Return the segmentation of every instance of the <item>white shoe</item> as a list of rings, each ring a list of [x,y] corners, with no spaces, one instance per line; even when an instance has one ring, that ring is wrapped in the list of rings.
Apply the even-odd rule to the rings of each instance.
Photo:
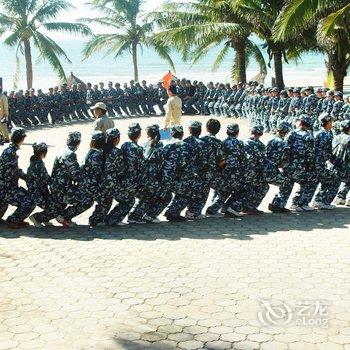
[[[128,224],[129,223],[120,222],[115,225],[122,227],[123,226],[127,226]]]
[[[293,204],[290,208],[293,212],[294,211],[300,212],[304,211],[303,207],[298,206]]]
[[[324,203],[318,201],[314,201],[312,204],[312,207],[318,209],[323,209]]]
[[[306,205],[301,208],[305,211],[314,211],[315,209],[316,208]]]
[[[241,217],[245,215],[244,214],[240,212],[236,211],[232,208],[230,207],[229,206],[226,210],[228,213],[232,214],[237,217]]]
[[[32,214],[30,217],[29,215],[29,219],[33,224],[36,228],[43,228],[44,226],[44,225],[36,220]]]
[[[350,199],[348,199],[345,204],[345,206],[350,207]]]
[[[162,222],[157,218],[153,218],[147,215],[145,215],[143,219],[147,222],[152,223],[154,223],[157,224]]]
[[[335,205],[347,205],[346,202],[347,201],[339,197],[336,197],[333,202]]]

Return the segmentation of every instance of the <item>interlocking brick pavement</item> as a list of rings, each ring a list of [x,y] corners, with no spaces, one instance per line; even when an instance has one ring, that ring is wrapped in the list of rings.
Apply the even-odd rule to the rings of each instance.
[[[267,213],[260,217],[244,217],[240,219],[207,219],[195,222],[89,229],[86,225],[89,212],[77,219],[81,226],[75,229],[64,230],[58,227],[47,230],[31,229],[10,231],[0,226],[0,349],[99,350],[116,349],[209,349],[350,350],[350,262],[349,209],[340,207],[333,211],[291,214],[287,216]],[[278,312],[282,302],[293,309],[301,301],[319,302],[328,306],[327,313],[328,327],[297,325],[294,319],[287,324],[278,323],[264,324],[258,316],[264,311],[261,300],[270,301],[274,311]],[[54,155],[63,144],[68,130],[79,129],[86,135],[91,125],[87,123],[29,131],[26,143],[44,141],[51,145],[47,161],[48,169],[52,164]],[[26,170],[32,147],[22,146],[20,153],[20,165]],[[82,158],[87,149],[89,141],[85,136],[78,157]],[[116,122],[124,134],[130,119]],[[160,119],[144,118],[139,121],[144,126]],[[261,207],[265,209],[274,192],[273,187]],[[243,138],[247,136],[247,124],[240,120]],[[184,117],[184,125],[188,123],[190,117]],[[232,120],[222,119],[224,125]]]

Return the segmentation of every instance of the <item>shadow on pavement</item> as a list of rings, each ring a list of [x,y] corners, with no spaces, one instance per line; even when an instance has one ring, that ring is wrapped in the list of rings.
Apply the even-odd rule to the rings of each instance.
[[[267,235],[274,232],[303,231],[311,231],[315,229],[320,229],[324,230],[338,228],[347,228],[350,224],[349,208],[337,208],[336,210],[328,211],[320,211],[297,213],[287,215],[267,213],[261,216],[247,216],[239,219],[223,218],[209,218],[198,221],[190,221],[183,223],[175,223],[163,222],[159,224],[131,225],[120,227],[100,227],[91,229],[86,225],[81,225],[75,228],[67,229],[57,226],[51,228],[39,229],[32,227],[14,230],[10,230],[5,226],[0,226],[0,236],[4,238],[13,239],[23,236],[37,238],[63,240],[69,239],[73,240],[90,241],[95,239],[118,240],[129,239],[150,241],[159,239],[166,240],[178,240],[182,238],[199,239],[227,239],[250,240],[254,238],[254,235]]]

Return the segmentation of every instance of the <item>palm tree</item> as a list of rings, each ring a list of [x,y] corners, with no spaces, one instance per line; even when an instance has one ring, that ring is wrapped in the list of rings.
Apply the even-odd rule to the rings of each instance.
[[[335,90],[343,91],[344,79],[350,64],[350,5],[349,0],[290,0],[283,9],[274,29],[275,33],[275,37],[279,40],[287,40],[300,30],[307,30],[312,26],[317,26],[317,31],[316,35],[318,46],[327,54],[327,69],[331,72],[334,79]]]
[[[54,21],[61,12],[71,9],[73,6],[64,0],[0,0],[0,3],[3,9],[3,13],[0,13],[0,28],[11,33],[4,39],[4,44],[10,47],[16,47],[16,70],[17,72],[19,58],[18,57],[19,52],[24,53],[26,65],[27,89],[32,88],[33,82],[32,44],[36,47],[40,54],[40,58],[48,61],[61,79],[65,81],[65,73],[60,61],[61,57],[70,62],[64,50],[54,41],[42,31],[66,32],[72,34],[90,35],[90,31],[88,27],[82,24],[78,24],[66,22],[58,22]]]
[[[83,51],[85,59],[89,57],[94,53],[103,49],[107,49],[106,55],[114,54],[115,59],[127,52],[130,52],[132,56],[134,75],[134,80],[138,82],[138,48],[146,47],[151,48],[163,59],[167,61],[173,70],[175,70],[174,64],[170,56],[170,48],[152,36],[154,28],[154,23],[148,20],[145,16],[141,8],[144,2],[143,0],[96,0],[91,3],[94,10],[100,12],[101,16],[96,18],[83,18],[82,21],[101,25],[111,29],[112,34],[97,34],[87,43]]]
[[[261,73],[266,74],[266,65],[262,54],[257,44],[250,40],[250,24],[243,18],[232,11],[230,1],[226,0],[221,1],[215,0],[197,0],[199,1],[176,3],[167,3],[152,15],[153,19],[157,22],[161,29],[155,36],[167,45],[173,46],[182,53],[184,60],[192,59],[193,64],[208,53],[208,51],[215,47],[222,47],[213,64],[213,69],[217,69],[229,53],[231,48],[235,51],[232,66],[232,78],[237,81],[246,82],[246,69],[248,64],[251,59],[255,59],[259,64]]]

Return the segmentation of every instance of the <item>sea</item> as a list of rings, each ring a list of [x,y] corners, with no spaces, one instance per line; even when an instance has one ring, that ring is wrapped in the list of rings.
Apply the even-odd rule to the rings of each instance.
[[[62,61],[67,77],[71,72],[83,81],[95,84],[102,82],[106,83],[110,81],[124,83],[133,78],[133,69],[131,56],[128,52],[123,56],[115,59],[112,55],[106,56],[104,52],[96,54],[87,60],[83,60],[82,49],[86,43],[86,39],[76,39],[72,40],[58,40],[59,45],[66,51],[71,63]],[[186,78],[206,82],[212,81],[217,82],[232,82],[230,74],[233,57],[233,52],[226,57],[219,69],[213,71],[212,66],[219,48],[214,48],[196,64],[183,61],[177,52],[172,52],[171,55],[175,65],[176,71],[172,71],[177,78]],[[323,86],[326,78],[325,57],[320,54],[309,53],[304,55],[296,62],[284,63],[284,77],[286,86],[303,86],[308,85]],[[157,56],[150,48],[139,49],[138,61],[140,81],[144,79],[151,84],[157,83],[171,69],[168,63]],[[34,88],[46,90],[50,87],[59,84],[59,79],[49,64],[41,59],[37,51],[33,47]],[[15,66],[15,50],[4,46],[0,41],[0,75],[3,79],[3,90],[12,90],[14,86],[13,81]],[[26,89],[24,56],[20,52],[20,68],[17,89]],[[247,76],[248,80],[254,77],[259,71],[258,65],[252,61],[247,67]],[[265,85],[270,86],[273,75],[272,68],[268,68],[268,73],[265,80]]]

